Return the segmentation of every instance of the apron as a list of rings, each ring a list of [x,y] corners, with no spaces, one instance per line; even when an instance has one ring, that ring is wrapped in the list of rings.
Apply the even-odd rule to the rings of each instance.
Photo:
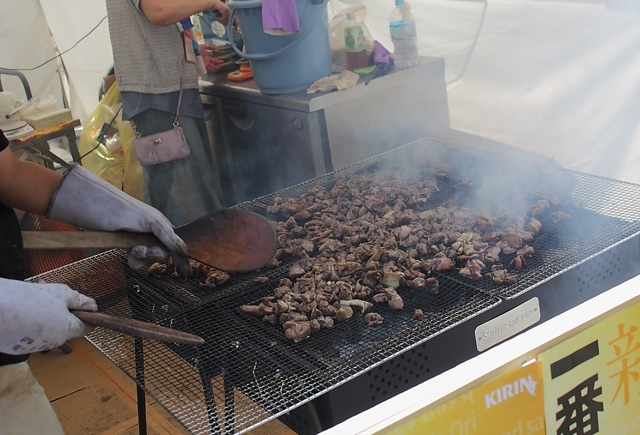
[[[24,280],[26,276],[26,271],[20,226],[16,214],[12,208],[0,201],[0,277],[19,280]],[[28,360],[28,355],[9,355],[0,353],[0,366]]]
[[[37,381],[31,372],[27,361],[30,355],[11,355],[0,353],[0,433],[33,434],[64,435],[63,428],[41,385]],[[13,209],[0,201],[0,277],[23,280],[26,276],[22,241],[19,222]]]

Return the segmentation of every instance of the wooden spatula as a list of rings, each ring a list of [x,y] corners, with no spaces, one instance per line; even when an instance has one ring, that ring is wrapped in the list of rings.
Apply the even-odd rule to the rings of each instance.
[[[176,233],[186,242],[191,258],[218,269],[229,272],[246,272],[260,268],[267,264],[274,256],[276,244],[275,229],[265,217],[246,210],[232,208],[224,209],[185,225],[176,228]],[[24,249],[39,250],[70,249],[105,249],[120,248],[127,249],[139,245],[151,246],[160,244],[157,238],[149,233],[78,231],[76,232],[22,231]]]

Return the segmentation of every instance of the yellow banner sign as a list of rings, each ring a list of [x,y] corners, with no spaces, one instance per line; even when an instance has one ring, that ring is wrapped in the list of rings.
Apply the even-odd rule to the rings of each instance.
[[[384,430],[383,433],[393,435],[448,435],[452,434],[461,435],[533,435],[545,433],[542,373],[542,365],[537,361],[503,375],[464,393],[452,400],[440,406],[419,411]]]
[[[544,365],[544,390],[547,434],[636,434],[640,432],[640,304],[636,304],[606,318],[598,323],[540,354],[538,358]]]

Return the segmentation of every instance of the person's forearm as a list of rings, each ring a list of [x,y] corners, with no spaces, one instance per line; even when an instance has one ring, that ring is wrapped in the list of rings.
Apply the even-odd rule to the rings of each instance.
[[[33,214],[44,215],[46,212],[53,194],[59,185],[63,175],[34,163],[19,160],[13,156],[5,154],[10,160],[11,164],[1,164],[0,167],[5,172],[2,177],[2,182],[0,185],[0,198],[10,206]]]
[[[215,8],[220,3],[220,0],[140,0],[140,7],[143,12],[152,23],[156,25],[167,25],[174,24],[180,21],[198,13]]]

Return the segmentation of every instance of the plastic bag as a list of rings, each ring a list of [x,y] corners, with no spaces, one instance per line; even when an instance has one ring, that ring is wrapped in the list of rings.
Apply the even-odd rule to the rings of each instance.
[[[0,92],[0,115],[4,121],[6,115],[19,108],[26,103],[24,100],[20,99],[13,93],[9,91]]]
[[[346,69],[339,73],[330,75],[332,76],[323,77],[317,80],[307,89],[307,93],[325,92],[335,90],[339,91],[348,89],[356,85],[359,79],[359,75]]]
[[[361,25],[364,33],[367,57],[370,59],[373,52],[374,40],[370,32],[365,24],[366,18],[366,6],[362,3],[360,3],[346,8],[337,13],[333,18],[329,24],[329,34],[332,62],[332,71],[335,73],[340,72],[347,68],[347,62],[345,46],[345,28],[348,23],[347,14],[352,15],[357,23]]]
[[[82,165],[89,170],[135,198],[142,201],[142,168],[139,163],[133,148],[134,132],[129,121],[123,121],[120,109],[121,105],[121,100],[117,82],[114,82],[89,117],[81,133],[78,144],[78,149],[82,157]],[[103,132],[102,140],[98,142],[101,132]]]

